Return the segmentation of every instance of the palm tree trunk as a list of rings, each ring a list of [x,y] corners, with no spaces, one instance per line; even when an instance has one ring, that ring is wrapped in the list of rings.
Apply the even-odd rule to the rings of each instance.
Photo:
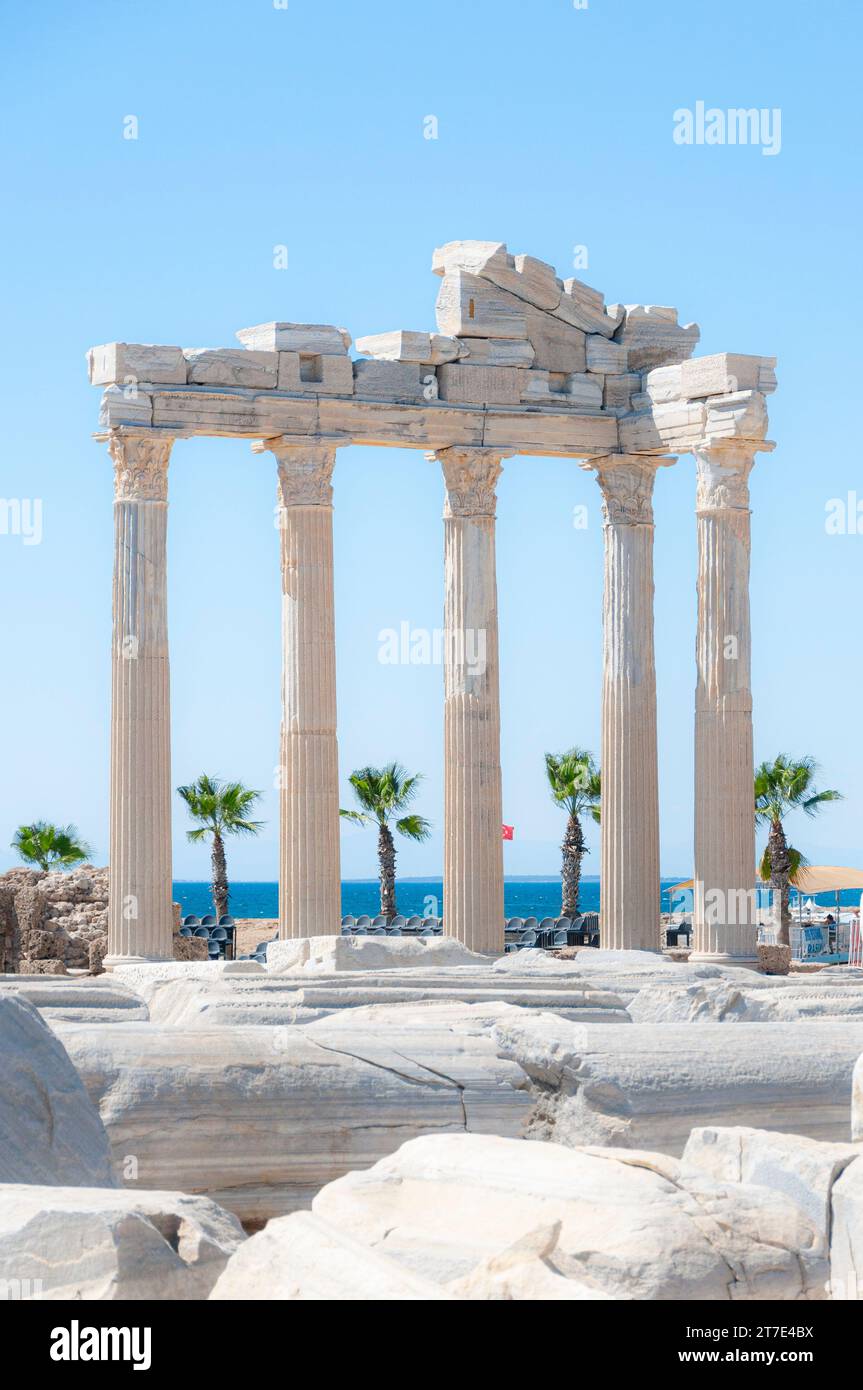
[[[218,831],[214,831],[212,845],[212,880],[211,889],[214,907],[217,919],[228,912],[229,890],[224,846],[222,838]]]
[[[395,886],[396,854],[394,839],[389,829],[384,823],[379,826],[378,850],[380,871],[380,910],[389,922],[397,913]]]
[[[584,851],[584,839],[579,817],[570,813],[562,846],[562,895],[561,916],[573,918],[578,916],[581,862]]]
[[[790,861],[787,842],[782,821],[772,819],[768,840],[768,848],[771,870],[771,886],[775,892],[779,892],[780,908],[780,916],[777,937],[777,944],[790,946]]]

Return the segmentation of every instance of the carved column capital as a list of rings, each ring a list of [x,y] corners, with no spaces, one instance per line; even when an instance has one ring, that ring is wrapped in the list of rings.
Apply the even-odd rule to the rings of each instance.
[[[168,494],[168,467],[174,438],[149,432],[133,433],[113,429],[105,438],[114,465],[115,501],[149,501],[166,502]]]
[[[749,511],[749,477],[758,449],[763,448],[763,441],[728,440],[709,443],[693,451],[696,462],[697,482],[696,513],[723,511]]]
[[[283,507],[314,506],[331,507],[333,500],[332,478],[338,445],[315,443],[286,436],[277,436],[252,445],[254,453],[273,452],[278,462],[278,503]]]
[[[668,466],[675,461],[674,457],[618,454],[589,460],[584,466],[595,470],[603,498],[604,525],[653,525],[652,496],[656,471],[659,467]]]
[[[441,462],[446,488],[444,517],[494,518],[496,514],[496,483],[502,471],[502,458],[506,456],[498,452],[479,448],[463,448],[454,446],[435,451],[428,457],[435,457]]]

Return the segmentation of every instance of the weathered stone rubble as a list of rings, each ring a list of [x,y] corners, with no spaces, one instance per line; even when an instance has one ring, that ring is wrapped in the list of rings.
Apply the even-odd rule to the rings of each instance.
[[[67,968],[89,969],[91,946],[107,939],[108,869],[85,865],[67,872],[14,868],[0,876],[0,969],[23,973],[61,973]]]
[[[110,977],[0,980],[0,1039],[8,1064],[0,1106],[0,1279],[43,1280],[42,1297],[277,1299],[445,1300],[760,1299],[858,1298],[857,1271],[863,1264],[863,1062],[863,1026],[833,1002],[839,989],[854,1001],[861,982],[853,971],[795,982],[712,966],[670,966],[651,954],[557,962],[527,953],[498,962],[405,967],[398,951],[379,941],[372,952],[348,947],[350,969],[335,969],[338,947],[310,947],[272,973],[254,963],[129,965]],[[706,1023],[577,1022],[580,1008],[616,1020],[644,1004],[664,1018],[674,996],[689,1019],[723,988],[756,1010],[779,1001],[791,1022],[745,1022],[727,998]],[[808,1021],[812,1000],[828,1004],[830,1021]]]
[[[88,970],[94,974],[102,973],[107,944],[109,889],[109,868],[84,865],[72,870],[47,872],[23,867],[11,869],[0,876],[0,973],[61,975],[70,970]],[[180,905],[173,904],[173,958],[186,961],[207,960],[207,942],[178,936]]]

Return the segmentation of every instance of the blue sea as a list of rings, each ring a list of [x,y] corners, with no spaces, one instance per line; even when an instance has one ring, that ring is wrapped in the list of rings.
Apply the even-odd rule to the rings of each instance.
[[[504,909],[506,917],[559,916],[561,907],[560,880],[554,877],[505,878],[504,887]],[[274,882],[237,882],[231,884],[230,911],[237,918],[276,918],[278,914],[278,885]],[[442,915],[442,879],[404,879],[397,880],[397,907],[402,915]],[[380,911],[379,885],[377,879],[342,881],[342,915],[373,915]],[[177,880],[174,884],[174,900],[180,902],[183,914],[202,915],[213,911],[208,883]],[[661,879],[661,911],[692,910],[692,891],[673,894],[669,891],[683,876]],[[581,881],[580,906],[583,912],[599,911],[600,903],[599,876],[584,876]],[[861,900],[859,891],[841,893],[842,906],[857,906]],[[821,894],[815,900],[826,906],[835,907],[835,894]]]

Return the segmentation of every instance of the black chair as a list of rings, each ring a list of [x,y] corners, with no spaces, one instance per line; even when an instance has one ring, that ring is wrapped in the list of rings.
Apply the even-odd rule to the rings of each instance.
[[[192,929],[188,926],[182,925],[179,930],[178,935],[185,938],[191,938],[193,934]]]
[[[182,925],[188,927],[194,927],[200,924],[200,918],[195,915],[186,915],[182,920]]]
[[[212,913],[201,918],[201,925],[207,927],[216,925],[216,917]]]
[[[202,925],[194,929],[192,933],[193,936],[199,938],[209,938],[209,929],[205,926]]]

